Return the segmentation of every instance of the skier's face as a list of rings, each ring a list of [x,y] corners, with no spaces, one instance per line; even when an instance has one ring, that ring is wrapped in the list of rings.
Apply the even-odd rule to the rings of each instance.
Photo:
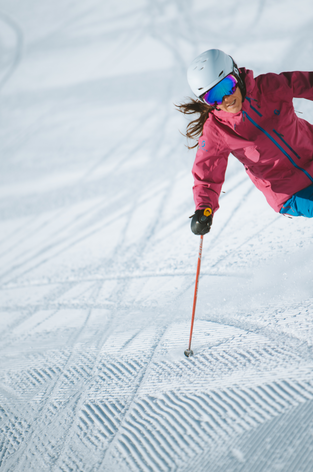
[[[217,109],[231,113],[238,113],[242,108],[242,95],[240,90],[238,86],[237,87],[235,91],[232,95],[230,95],[224,96],[222,104],[218,105]]]

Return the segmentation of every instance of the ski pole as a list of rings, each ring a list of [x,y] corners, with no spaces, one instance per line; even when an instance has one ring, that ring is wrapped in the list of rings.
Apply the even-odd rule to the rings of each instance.
[[[192,314],[191,325],[189,343],[189,347],[184,352],[184,353],[186,357],[190,357],[193,355],[193,351],[191,349],[191,342],[192,338],[194,321],[195,315],[196,306],[198,290],[198,283],[200,271],[202,253],[203,241],[203,235],[201,235],[200,238],[200,244],[199,249],[198,260],[196,276],[195,286],[194,297]]]

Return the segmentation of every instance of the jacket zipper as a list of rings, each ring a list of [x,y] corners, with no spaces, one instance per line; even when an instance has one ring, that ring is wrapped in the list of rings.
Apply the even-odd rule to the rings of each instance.
[[[284,143],[293,153],[298,159],[302,159],[301,158],[288,143],[284,140],[282,136],[283,136],[274,129],[273,130],[273,131]]]
[[[250,97],[246,97],[246,99],[249,103],[250,104],[250,108],[261,117],[263,116],[252,104],[252,99],[255,103],[256,101],[256,104],[259,108],[258,102],[257,104],[257,100],[249,98]]]
[[[278,148],[289,160],[297,169],[302,171],[311,181],[313,184],[313,177],[304,169],[297,165],[297,164],[292,158],[273,137],[264,129],[259,125],[250,117],[248,113],[243,110],[242,113],[244,118],[246,116],[250,122],[267,136]],[[290,149],[294,152],[290,146],[289,146],[275,130],[273,130],[288,147]],[[299,156],[295,153],[297,157]]]

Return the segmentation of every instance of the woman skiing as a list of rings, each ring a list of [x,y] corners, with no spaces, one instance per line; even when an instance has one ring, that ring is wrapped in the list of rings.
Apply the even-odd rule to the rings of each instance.
[[[217,49],[211,49],[198,56],[189,67],[187,75],[189,84],[197,99],[178,106],[179,111],[188,114],[198,113],[199,117],[188,124],[186,134],[188,138],[199,138],[198,143],[193,146],[198,148],[192,171],[194,178],[193,188],[196,211],[192,218],[191,229],[196,234],[206,234],[210,229],[214,213],[219,207],[218,201],[225,175],[229,153],[231,153],[243,164],[248,175],[256,187],[263,193],[271,207],[278,212],[296,216],[313,217],[313,126],[296,115],[292,101],[294,97],[313,100],[313,72],[285,72],[280,74],[268,73],[254,78],[252,70],[238,69],[236,64],[230,56]]]

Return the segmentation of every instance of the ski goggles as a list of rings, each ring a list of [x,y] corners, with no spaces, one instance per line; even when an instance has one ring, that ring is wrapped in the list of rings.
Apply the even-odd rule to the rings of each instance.
[[[224,96],[232,95],[236,90],[237,85],[237,81],[234,76],[230,74],[223,79],[216,85],[205,93],[201,98],[207,105],[214,106],[222,104]]]

